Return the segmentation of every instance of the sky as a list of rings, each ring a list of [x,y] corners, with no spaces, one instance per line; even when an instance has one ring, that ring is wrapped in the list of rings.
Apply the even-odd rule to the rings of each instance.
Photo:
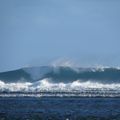
[[[120,66],[120,0],[0,0],[0,71],[4,71],[11,70],[27,66],[47,65],[57,60],[69,60],[77,63],[78,65],[83,66],[103,65],[108,66]]]

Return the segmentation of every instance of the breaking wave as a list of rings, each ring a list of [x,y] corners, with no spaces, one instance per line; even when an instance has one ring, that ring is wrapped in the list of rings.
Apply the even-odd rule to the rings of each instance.
[[[85,96],[94,97],[98,96],[105,97],[120,97],[120,69],[118,68],[105,67],[87,68],[80,68],[68,66],[43,66],[41,67],[36,67],[24,68],[12,71],[4,72],[0,73],[0,96],[9,95],[20,95],[27,96],[25,95],[42,96]]]
[[[75,67],[59,66],[55,67],[51,66],[43,66],[41,67],[36,67],[24,68],[12,71],[11,71],[0,73],[0,80],[4,81],[5,83],[9,82],[18,82],[20,81],[33,82],[44,79],[50,79],[54,82],[57,83],[62,82],[67,83],[72,82],[79,79],[83,82],[91,81],[92,82],[97,82],[106,84],[111,83],[120,83],[120,69],[118,68],[103,67],[97,68],[79,68]]]
[[[81,80],[77,80],[69,83],[64,83],[62,82],[58,83],[54,83],[50,80],[48,79],[44,79],[39,81],[31,83],[29,82],[25,82],[19,83],[21,82],[13,83],[5,83],[2,81],[0,81],[0,90],[1,94],[0,95],[4,95],[10,93],[12,93],[13,96],[15,92],[15,95],[21,95],[21,94],[25,96],[28,95],[32,95],[37,96],[35,95],[46,96],[78,96],[85,97],[83,96],[95,97],[99,96],[104,97],[120,97],[120,84],[105,84],[94,82],[89,81],[85,82],[81,82]]]

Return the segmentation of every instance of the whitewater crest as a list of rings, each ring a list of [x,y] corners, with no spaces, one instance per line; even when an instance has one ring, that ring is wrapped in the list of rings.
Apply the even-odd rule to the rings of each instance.
[[[24,68],[12,71],[4,72],[0,73],[0,96],[5,95],[13,95],[13,93],[16,95],[33,95],[50,96],[92,96],[116,97],[120,97],[120,70],[117,66],[117,68],[105,67],[99,67],[82,68],[78,67],[66,66],[62,65],[64,66],[48,66],[34,67]]]
[[[98,97],[96,96],[105,97],[120,97],[120,84],[105,84],[88,81],[86,82],[81,82],[81,80],[77,80],[73,82],[69,83],[64,83],[62,82],[58,83],[54,83],[50,80],[48,79],[44,79],[36,82],[30,83],[31,82],[13,83],[5,83],[2,81],[0,81],[0,90],[1,94],[0,95],[5,95],[8,94],[9,96],[11,92],[12,94],[10,95],[20,95],[27,96],[31,95],[36,96],[74,96],[79,97],[77,96],[86,97],[86,96],[93,97]]]

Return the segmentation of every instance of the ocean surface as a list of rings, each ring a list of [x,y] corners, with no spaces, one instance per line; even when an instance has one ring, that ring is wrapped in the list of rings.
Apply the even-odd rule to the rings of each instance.
[[[110,67],[93,67],[88,68],[60,66],[42,66],[40,67],[33,67],[23,68],[16,70],[4,72],[0,72],[0,120],[19,120],[59,120],[120,120],[120,68]]]

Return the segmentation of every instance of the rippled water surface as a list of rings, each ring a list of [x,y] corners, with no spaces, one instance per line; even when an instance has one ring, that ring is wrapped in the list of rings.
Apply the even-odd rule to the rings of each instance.
[[[90,98],[72,97],[1,97],[0,100],[0,119],[7,120],[49,120],[47,119],[52,120],[120,120],[120,98]]]

